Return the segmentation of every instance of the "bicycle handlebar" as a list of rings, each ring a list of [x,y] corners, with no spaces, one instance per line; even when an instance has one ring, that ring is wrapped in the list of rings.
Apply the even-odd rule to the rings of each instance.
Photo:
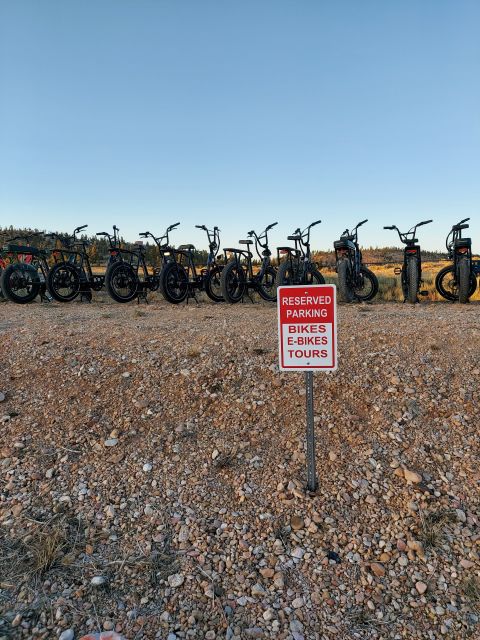
[[[417,224],[415,227],[416,228],[420,226],[422,226],[430,223],[434,221],[432,220],[425,220],[427,221],[423,221]]]
[[[356,228],[358,228],[367,222],[368,222],[368,219],[366,219],[357,224]]]

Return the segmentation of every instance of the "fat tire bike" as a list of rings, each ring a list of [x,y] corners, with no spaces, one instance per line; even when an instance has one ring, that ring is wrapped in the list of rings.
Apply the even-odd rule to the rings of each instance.
[[[49,234],[60,242],[61,246],[51,251],[57,260],[48,273],[47,284],[51,295],[57,302],[71,302],[80,295],[81,300],[92,301],[92,291],[100,291],[104,285],[105,275],[93,275],[87,249],[91,244],[88,240],[76,238],[78,234],[89,225],[84,225],[76,228],[71,236],[62,236],[55,234]]]
[[[42,301],[51,302],[51,297],[47,289],[46,282],[49,270],[48,260],[50,255],[49,250],[35,247],[30,244],[32,238],[42,236],[41,232],[10,238],[3,247],[1,253],[2,262],[4,266],[1,270],[0,283],[0,288],[4,297],[17,304],[27,304],[33,301],[39,294]],[[23,240],[26,244],[19,244],[15,242]]]
[[[321,223],[321,220],[317,220],[306,227],[302,232],[300,228],[296,229],[292,235],[288,236],[288,240],[293,241],[295,245],[294,247],[289,246],[277,247],[277,252],[278,268],[276,280],[277,286],[325,284],[325,280],[322,274],[312,260],[310,244],[310,234],[313,227]]]
[[[271,223],[259,236],[254,230],[248,231],[248,239],[240,240],[238,244],[245,245],[247,249],[231,248],[224,248],[225,258],[225,265],[221,274],[221,289],[223,298],[228,302],[233,304],[242,301],[246,293],[250,296],[251,291],[258,293],[263,300],[272,302],[276,301],[276,270],[271,261],[271,252],[268,245],[268,232],[279,223]],[[255,250],[261,261],[260,268],[257,273],[254,273],[253,264],[253,254],[250,250],[251,244],[255,244]]]
[[[166,300],[173,304],[178,304],[195,296],[196,291],[204,291],[211,300],[215,302],[223,301],[221,290],[221,275],[224,265],[219,265],[216,260],[220,247],[219,229],[215,226],[211,231],[204,225],[196,225],[196,228],[206,231],[209,245],[209,251],[206,267],[197,271],[194,260],[195,248],[192,244],[181,245],[175,249],[171,249],[171,255],[173,259],[164,264],[161,274],[161,291]]]
[[[352,230],[346,229],[341,235],[340,239],[334,242],[334,246],[336,263],[336,269],[338,276],[338,283],[339,297],[341,301],[349,303],[355,300],[366,302],[371,300],[377,295],[379,286],[377,276],[362,263],[362,254],[358,242],[358,228],[369,220],[366,219],[356,225]]]
[[[462,231],[469,228],[468,222],[471,218],[465,218],[452,227],[446,239],[446,246],[448,253],[448,258],[452,261],[452,265],[447,266],[441,269],[438,273],[435,280],[435,285],[438,292],[442,297],[450,301],[458,301],[461,303],[467,303],[470,297],[474,294],[477,287],[477,275],[480,274],[480,261],[476,261],[472,260],[471,238],[462,238]]]
[[[428,293],[424,291],[420,291],[421,284],[423,283],[422,279],[421,262],[421,250],[416,237],[416,231],[418,227],[431,223],[433,220],[426,220],[419,223],[404,233],[400,232],[397,226],[385,226],[384,229],[397,231],[401,242],[405,245],[404,252],[403,266],[395,270],[396,275],[401,275],[401,284],[405,302],[407,301],[412,304],[419,302],[417,294],[424,295]]]
[[[146,248],[138,243],[134,248],[130,249],[121,246],[119,235],[119,228],[114,225],[114,235],[104,232],[100,232],[96,235],[107,237],[110,245],[110,257],[105,276],[106,289],[113,300],[120,303],[127,303],[135,299],[147,301],[147,292],[159,290],[159,277],[157,273],[150,274],[146,263],[145,254]]]

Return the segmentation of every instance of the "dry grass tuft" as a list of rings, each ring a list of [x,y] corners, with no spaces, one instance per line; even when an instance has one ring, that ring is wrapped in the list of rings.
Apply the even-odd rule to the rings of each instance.
[[[465,596],[470,602],[475,610],[476,611],[480,611],[480,578],[476,574],[465,579],[462,583],[462,590]]]
[[[73,521],[63,514],[54,517],[44,522],[35,521],[33,527],[28,528],[27,533],[15,539],[8,538],[4,535],[0,540],[0,574],[3,578],[1,584],[8,588],[12,588],[19,585],[44,576],[50,569],[61,566],[66,567],[73,562],[77,548],[79,537],[80,524],[77,520]]]
[[[434,549],[440,547],[444,537],[444,529],[445,525],[457,522],[457,515],[455,510],[447,509],[443,509],[426,515],[420,510],[421,527],[420,538],[426,548]]]

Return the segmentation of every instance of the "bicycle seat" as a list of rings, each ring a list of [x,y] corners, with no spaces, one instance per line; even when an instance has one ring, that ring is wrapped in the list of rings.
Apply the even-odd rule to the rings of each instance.
[[[3,247],[4,251],[19,253],[29,254],[34,255],[38,255],[41,251],[35,247],[23,245],[8,244]]]
[[[178,246],[178,250],[183,251],[195,251],[195,249],[194,245],[190,244],[183,244],[185,245],[180,245]]]
[[[253,244],[253,241],[248,239],[246,240],[239,240],[239,244],[245,245],[249,245]]]

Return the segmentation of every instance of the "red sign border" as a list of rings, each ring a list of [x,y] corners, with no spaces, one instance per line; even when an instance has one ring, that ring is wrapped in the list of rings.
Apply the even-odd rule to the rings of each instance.
[[[337,333],[337,288],[335,284],[317,284],[315,285],[283,285],[277,288],[277,315],[278,331],[279,353],[279,367],[280,371],[322,371],[326,372],[331,371],[333,372],[337,370],[338,366]],[[327,289],[333,293],[333,316],[334,320],[332,330],[333,366],[315,366],[293,367],[287,367],[283,366],[283,341],[282,324],[280,320],[280,311],[281,291],[286,290],[290,292],[300,291],[304,291],[306,287],[318,289]],[[305,322],[305,324],[313,324],[311,323]]]

